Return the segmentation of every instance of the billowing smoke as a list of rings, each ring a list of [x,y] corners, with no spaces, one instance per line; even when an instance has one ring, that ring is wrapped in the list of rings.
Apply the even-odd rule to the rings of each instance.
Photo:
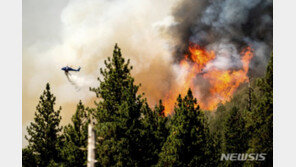
[[[174,85],[180,85],[178,75],[182,70],[176,70],[176,66],[187,51],[189,42],[194,42],[209,50],[214,50],[218,56],[211,65],[219,69],[240,68],[240,51],[246,46],[251,46],[254,50],[254,57],[251,63],[251,71],[258,76],[264,71],[267,60],[272,48],[272,1],[266,0],[143,0],[71,0],[67,2],[59,0],[42,1],[45,7],[52,5],[52,9],[61,8],[61,12],[58,17],[55,10],[50,11],[50,16],[54,17],[59,24],[46,25],[47,19],[35,12],[40,1],[36,0],[27,0],[24,4],[30,2],[32,7],[24,10],[23,24],[36,26],[25,26],[22,34],[29,34],[22,39],[24,44],[23,51],[23,124],[33,119],[35,108],[38,102],[38,98],[45,86],[46,82],[51,82],[52,91],[57,97],[57,104],[63,107],[62,113],[63,121],[68,122],[75,109],[76,105],[80,99],[87,105],[93,104],[94,93],[90,92],[88,88],[98,86],[97,78],[99,74],[99,68],[104,66],[104,61],[107,57],[112,55],[114,44],[118,43],[122,50],[124,57],[131,59],[131,63],[134,67],[133,74],[137,83],[143,83],[140,91],[144,92],[150,104],[154,104],[160,99],[164,99],[168,93],[173,90]],[[67,65],[81,66],[81,71],[73,74],[69,78],[76,86],[71,85],[60,68]],[[36,40],[29,45],[30,37],[38,33],[38,27],[43,30],[48,28],[37,38],[48,35],[47,41]],[[42,23],[30,18],[37,14]],[[204,70],[210,70],[212,66],[207,66]],[[196,84],[206,84],[206,82]]]
[[[177,90],[184,95],[184,89],[191,88],[198,99],[203,109],[214,110],[218,103],[228,101],[239,85],[249,80],[248,77],[263,76],[270,55],[272,51],[273,13],[273,2],[269,0],[183,0],[176,5],[172,12],[173,19],[175,23],[166,29],[172,43],[174,49],[173,54],[175,66],[176,67],[175,78],[184,78],[171,85],[171,90]],[[166,113],[171,113],[173,108],[173,103],[176,97],[176,93],[169,93],[165,101],[167,108]],[[202,57],[214,58],[210,60],[202,60]],[[205,65],[201,65],[200,61],[204,61]],[[188,62],[188,56],[191,62]],[[197,60],[198,56],[201,59]]]
[[[57,96],[57,104],[63,107],[62,112],[63,122],[68,122],[74,111],[75,107],[79,100],[82,100],[86,105],[93,104],[95,94],[89,91],[89,87],[97,87],[99,83],[96,78],[99,77],[99,68],[104,67],[104,60],[108,57],[112,56],[114,46],[116,42],[122,50],[124,58],[130,58],[133,69],[132,74],[136,79],[136,83],[142,83],[141,91],[145,92],[148,100],[153,104],[159,100],[168,90],[173,76],[171,70],[172,59],[169,45],[166,39],[163,38],[164,34],[164,27],[172,24],[172,18],[170,15],[170,10],[175,1],[169,0],[160,1],[156,0],[71,0],[62,6],[60,0],[52,1],[46,1],[30,0],[23,3],[31,3],[29,7],[24,9],[24,25],[31,25],[24,28],[24,34],[30,34],[24,37],[23,58],[23,124],[33,119],[35,108],[38,102],[39,97],[45,87],[46,81],[51,84],[52,92]],[[42,11],[35,12],[40,4],[50,7],[49,17],[54,16],[53,20],[57,20],[55,25],[46,25],[48,18],[44,17]],[[74,72],[67,78],[60,69],[67,65],[75,67],[81,66],[80,72]],[[50,27],[50,31],[45,31],[40,35],[29,45],[27,44],[39,31],[38,27],[42,30]],[[48,40],[39,40],[39,37],[45,36],[50,32]],[[60,7],[61,11],[58,15],[54,9]],[[42,21],[36,23],[37,18]]]
[[[173,38],[172,39],[177,42],[175,46],[175,52],[176,62],[183,58],[184,53],[187,50],[189,42],[193,42],[209,50],[214,50],[217,56],[213,64],[218,68],[235,68],[238,64],[240,56],[239,54],[244,47],[249,46],[254,50],[255,57],[252,59],[251,70],[254,75],[261,75],[265,67],[270,54],[271,54],[273,40],[272,36],[273,28],[273,19],[272,10],[273,4],[272,0],[189,0],[183,0],[175,8],[173,12],[174,19],[177,23],[169,29],[169,32]]]

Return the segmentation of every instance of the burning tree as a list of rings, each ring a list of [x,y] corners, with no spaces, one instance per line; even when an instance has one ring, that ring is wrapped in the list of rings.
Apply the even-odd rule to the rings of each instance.
[[[166,114],[171,114],[173,111],[174,100],[180,92],[183,96],[190,87],[194,94],[198,97],[200,105],[203,110],[214,110],[219,103],[224,103],[230,100],[232,96],[239,86],[244,82],[248,82],[248,78],[249,64],[253,56],[253,50],[249,47],[244,48],[240,54],[241,56],[240,60],[241,66],[238,68],[227,68],[225,69],[216,67],[215,62],[218,58],[217,54],[212,50],[207,50],[197,44],[190,42],[189,46],[188,51],[181,60],[179,64],[179,67],[182,72],[180,84],[175,86],[173,89],[178,91],[171,92],[165,97],[164,102],[166,108],[165,111]]]

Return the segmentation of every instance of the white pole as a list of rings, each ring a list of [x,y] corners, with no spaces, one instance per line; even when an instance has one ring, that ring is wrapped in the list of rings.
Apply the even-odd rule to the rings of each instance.
[[[92,123],[89,123],[88,128],[88,152],[87,163],[87,167],[94,167],[95,165],[95,131],[94,131]]]

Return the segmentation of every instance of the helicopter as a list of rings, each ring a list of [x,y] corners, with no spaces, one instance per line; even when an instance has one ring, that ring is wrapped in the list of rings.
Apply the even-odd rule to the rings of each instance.
[[[66,72],[64,73],[69,73],[67,72],[72,71],[79,72],[81,68],[80,66],[78,69],[71,68],[73,67],[66,66],[60,69]]]

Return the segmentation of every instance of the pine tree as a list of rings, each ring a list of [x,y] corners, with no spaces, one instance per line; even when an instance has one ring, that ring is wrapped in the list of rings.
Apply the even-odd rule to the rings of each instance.
[[[91,91],[95,92],[99,100],[96,110],[94,113],[97,123],[96,124],[97,134],[98,138],[97,153],[98,166],[141,166],[144,161],[142,158],[144,153],[141,131],[143,127],[141,123],[141,115],[145,101],[142,96],[137,94],[139,86],[134,84],[134,78],[132,78],[130,72],[132,68],[129,64],[129,59],[126,63],[124,58],[122,57],[120,48],[116,45],[115,46],[112,58],[108,58],[105,62],[106,68],[100,70],[103,80],[98,78],[100,85],[98,88],[91,88]]]
[[[145,166],[152,166],[157,164],[159,158],[159,154],[163,145],[166,140],[166,138],[168,135],[168,129],[166,125],[168,119],[164,114],[164,106],[162,105],[162,101],[160,100],[158,105],[156,105],[153,111],[149,108],[148,104],[146,104],[146,108],[143,113],[142,124],[143,122],[144,128],[142,131],[143,137],[143,149],[145,150],[145,154],[143,156]]]
[[[25,136],[29,143],[28,148],[34,154],[36,158],[36,164],[39,166],[43,166],[45,167],[49,165],[50,161],[58,162],[60,161],[58,143],[60,138],[58,133],[61,131],[61,127],[59,126],[61,118],[60,114],[61,106],[58,110],[54,110],[55,101],[56,99],[50,91],[50,86],[47,82],[45,90],[41,96],[38,104],[36,108],[35,116],[34,120],[27,129],[29,136]]]
[[[211,118],[209,121],[210,127],[211,132],[215,134],[217,137],[217,135],[221,137],[223,138],[223,132],[224,134],[223,127],[224,129],[223,124],[227,115],[227,111],[225,106],[223,104],[219,104],[215,112],[210,115],[210,119]],[[223,140],[221,138],[219,139]]]
[[[169,135],[169,130],[167,126],[168,119],[164,114],[164,109],[165,109],[163,105],[161,100],[160,100],[158,105],[155,106],[154,113],[156,113],[157,117],[157,120],[156,118],[157,126],[156,124],[157,129],[153,131],[155,131],[155,135],[158,141],[157,152],[160,153],[162,147],[166,140],[168,135]]]
[[[228,115],[228,116],[225,121],[224,128],[225,148],[224,152],[227,153],[246,153],[246,152],[248,148],[248,137],[247,132],[245,126],[246,123],[242,114],[237,107],[233,107]],[[242,166],[244,162],[238,161],[228,161],[226,162],[227,166]]]
[[[253,131],[252,136],[250,142],[250,149],[247,151],[250,153],[267,153],[265,161],[251,163],[252,166],[273,166],[273,56],[271,56],[267,69],[266,74],[264,78],[258,80],[257,84],[260,89],[260,98],[258,98],[258,104],[254,108],[251,114],[252,118],[251,123]]]
[[[206,166],[207,152],[207,138],[208,128],[205,123],[205,117],[203,112],[202,112],[197,104],[197,100],[193,97],[191,89],[189,89],[187,94],[183,100],[179,94],[175,108],[175,114],[174,114],[170,124],[170,132],[168,137],[164,145],[160,154],[160,158],[158,166]]]
[[[32,150],[28,148],[23,148],[22,151],[22,166],[27,167],[36,167],[37,165],[37,163],[35,155],[34,155]]]
[[[223,138],[221,134],[216,132],[211,132],[213,133],[206,133],[208,134],[207,136],[206,155],[203,157],[207,160],[206,161],[204,166],[208,166],[223,167],[224,165],[222,161],[220,161],[222,150],[223,149],[222,146]]]
[[[90,121],[88,115],[87,110],[84,106],[80,100],[79,102],[75,113],[72,117],[72,124],[70,124],[64,128],[63,139],[62,144],[63,146],[62,153],[64,161],[63,164],[68,167],[79,166],[79,167],[86,166],[87,158],[87,149],[88,129],[88,125]]]

